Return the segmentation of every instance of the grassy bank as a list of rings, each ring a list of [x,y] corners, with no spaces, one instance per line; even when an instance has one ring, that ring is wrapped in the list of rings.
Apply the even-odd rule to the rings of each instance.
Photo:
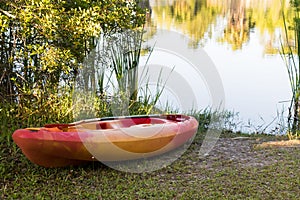
[[[0,177],[0,199],[100,199],[247,199],[299,199],[300,182],[299,175],[300,148],[296,147],[268,148],[255,148],[255,145],[268,140],[277,140],[275,136],[238,137],[234,134],[222,136],[208,157],[200,159],[197,153],[201,144],[201,137],[197,137],[186,153],[172,164],[158,171],[140,174],[134,174],[117,171],[97,162],[85,166],[49,169],[37,166],[29,162],[14,144],[1,141],[0,146]]]

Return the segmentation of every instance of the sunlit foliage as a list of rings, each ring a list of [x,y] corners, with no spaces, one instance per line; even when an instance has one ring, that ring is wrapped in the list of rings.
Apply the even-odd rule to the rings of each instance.
[[[40,115],[47,114],[47,109],[42,110],[42,107],[48,104],[54,105],[48,99],[53,101],[65,98],[64,96],[71,92],[71,88],[79,68],[87,55],[95,46],[97,41],[96,38],[101,34],[109,34],[120,31],[124,29],[133,29],[144,24],[144,12],[138,5],[137,1],[122,0],[29,0],[0,0],[0,99],[1,105],[8,104],[17,104],[21,110],[30,109],[28,110],[40,109]],[[59,110],[59,103],[55,106]]]

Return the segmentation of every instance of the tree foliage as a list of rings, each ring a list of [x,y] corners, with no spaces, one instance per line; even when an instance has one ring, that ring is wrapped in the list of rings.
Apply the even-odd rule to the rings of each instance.
[[[0,111],[2,122],[0,128],[9,127],[13,124],[17,124],[17,128],[32,125],[38,126],[51,121],[62,121],[72,120],[69,116],[72,105],[71,89],[78,71],[84,60],[89,53],[96,45],[98,37],[102,34],[110,34],[121,31],[124,29],[134,29],[144,24],[144,10],[138,6],[138,2],[129,0],[0,0]],[[13,121],[2,120],[4,119],[11,119],[12,116]]]
[[[2,101],[8,97],[13,101],[20,100],[20,95],[32,95],[34,89],[39,89],[44,91],[48,88],[57,88],[62,81],[67,85],[71,83],[75,75],[78,68],[83,61],[89,51],[95,47],[96,39],[101,33],[107,34],[125,29],[132,29],[144,23],[144,19],[143,10],[139,8],[135,1],[121,0],[53,0],[1,0],[0,5],[0,70],[1,74],[0,79],[0,92]]]

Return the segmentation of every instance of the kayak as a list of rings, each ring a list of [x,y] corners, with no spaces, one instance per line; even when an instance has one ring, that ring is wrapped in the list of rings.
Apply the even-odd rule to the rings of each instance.
[[[72,165],[78,165],[86,162],[97,161],[102,161],[106,162],[115,161],[122,161],[146,158],[163,154],[173,150],[183,145],[195,136],[198,128],[198,121],[194,118],[190,116],[174,114],[168,114],[166,115],[154,115],[136,116],[114,117],[92,119],[80,121],[69,124],[48,124],[43,127],[35,128],[17,129],[12,136],[14,141],[28,159],[35,164],[45,167],[62,167]]]

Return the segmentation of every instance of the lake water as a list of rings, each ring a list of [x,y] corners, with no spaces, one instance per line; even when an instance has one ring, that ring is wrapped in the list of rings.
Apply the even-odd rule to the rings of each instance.
[[[257,0],[230,0],[224,1],[210,0],[150,0],[151,13],[146,26],[151,28],[148,32],[150,40],[156,40],[163,37],[170,38],[169,47],[176,49],[180,43],[180,52],[194,52],[193,55],[200,55],[203,50],[212,62],[222,83],[224,94],[225,109],[239,113],[237,121],[239,129],[249,132],[261,132],[267,127],[267,132],[280,132],[278,123],[282,121],[280,117],[285,116],[288,105],[291,98],[291,91],[285,65],[279,53],[280,41],[283,25],[280,13],[280,0],[261,1]],[[206,86],[205,77],[201,77],[204,83],[196,84],[191,83],[193,72],[188,68],[177,59],[170,57],[160,50],[153,52],[152,58],[157,63],[168,63],[172,66],[176,66],[179,74],[190,71],[191,76],[182,74],[183,79],[190,81],[190,85],[194,85],[193,93],[202,100],[198,103],[202,109],[210,105],[211,91],[214,87]],[[290,9],[287,2],[284,6],[284,10],[287,14]],[[184,35],[181,39],[172,36],[172,34]],[[172,99],[172,91],[165,95]],[[164,29],[164,36],[160,34]],[[181,91],[186,90],[181,87]]]

